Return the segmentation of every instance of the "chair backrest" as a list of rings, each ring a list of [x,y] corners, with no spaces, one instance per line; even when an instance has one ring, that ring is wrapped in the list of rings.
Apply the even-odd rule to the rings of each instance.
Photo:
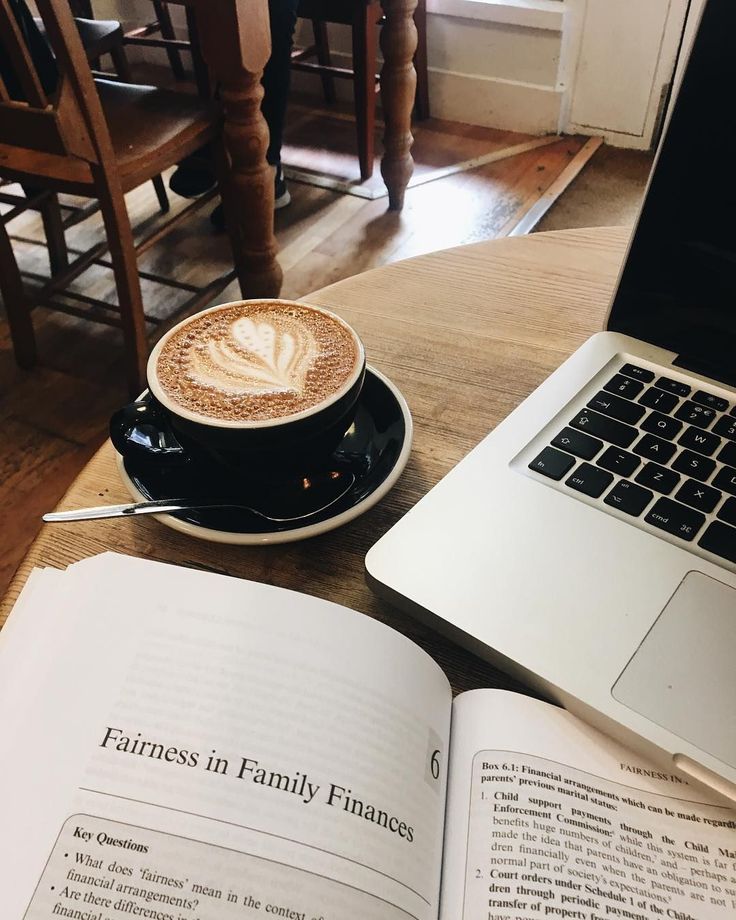
[[[51,154],[81,158],[91,163],[98,162],[110,148],[109,135],[87,59],[67,0],[36,0],[36,7],[44,25],[46,39],[38,30],[23,0],[0,0],[0,144]]]

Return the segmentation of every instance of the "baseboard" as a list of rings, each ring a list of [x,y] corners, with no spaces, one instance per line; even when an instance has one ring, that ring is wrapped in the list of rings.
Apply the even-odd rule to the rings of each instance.
[[[429,90],[431,111],[434,117],[465,123],[531,134],[544,134],[557,132],[562,93],[554,88],[487,77],[434,69],[429,71]]]

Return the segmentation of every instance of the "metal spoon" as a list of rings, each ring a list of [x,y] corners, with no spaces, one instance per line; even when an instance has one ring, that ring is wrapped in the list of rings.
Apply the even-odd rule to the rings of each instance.
[[[341,491],[327,502],[319,507],[303,513],[290,516],[280,517],[268,514],[244,503],[218,499],[209,500],[195,499],[163,499],[124,504],[93,507],[44,514],[42,520],[47,523],[93,520],[149,514],[169,513],[178,511],[221,508],[226,509],[244,510],[272,523],[286,523],[314,517],[334,504],[345,495],[355,482],[355,474],[349,474]]]

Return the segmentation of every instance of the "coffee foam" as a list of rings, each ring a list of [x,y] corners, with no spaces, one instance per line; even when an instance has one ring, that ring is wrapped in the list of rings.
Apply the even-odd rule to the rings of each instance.
[[[360,355],[360,346],[351,330],[334,317],[302,305],[277,301],[237,304],[196,316],[173,332],[162,348],[155,363],[155,373],[158,383],[175,410],[180,406],[204,420],[264,422],[303,412],[335,395],[354,375]]]

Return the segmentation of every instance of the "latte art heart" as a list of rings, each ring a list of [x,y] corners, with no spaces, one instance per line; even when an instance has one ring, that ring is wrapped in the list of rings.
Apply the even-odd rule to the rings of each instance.
[[[250,318],[240,318],[231,325],[229,338],[208,341],[193,356],[191,375],[203,383],[231,393],[258,393],[291,391],[303,393],[307,373],[318,352],[317,343],[309,331],[302,325],[295,324],[291,329],[278,328],[266,320],[255,321]]]
[[[227,304],[201,313],[184,321],[155,348],[149,363],[149,379],[154,395],[167,406],[205,424],[216,422],[249,425],[265,425],[300,414],[336,397],[360,377],[365,361],[362,345],[353,330],[338,317],[317,307],[290,301],[266,300]]]

